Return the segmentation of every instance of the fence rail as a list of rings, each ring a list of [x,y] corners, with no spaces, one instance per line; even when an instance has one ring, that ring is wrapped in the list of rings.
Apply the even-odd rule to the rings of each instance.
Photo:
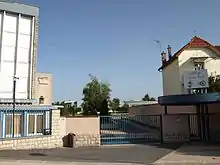
[[[100,130],[101,138],[101,144],[114,144],[137,143],[156,142],[161,141],[161,115],[143,116],[137,116],[125,114],[121,115],[107,116],[101,116],[100,119],[100,124],[101,132]]]

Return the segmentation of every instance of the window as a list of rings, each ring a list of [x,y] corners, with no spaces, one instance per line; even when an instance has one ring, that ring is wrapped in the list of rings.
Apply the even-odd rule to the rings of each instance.
[[[43,113],[36,113],[31,114],[28,114],[27,125],[28,135],[42,135],[43,133],[43,128],[44,130],[43,124],[44,126],[43,122],[44,124],[44,117]]]
[[[44,97],[42,95],[39,99],[39,104],[44,104]]]
[[[6,137],[12,137],[13,135],[13,115],[11,114],[5,114],[5,133]],[[14,119],[14,136],[17,137],[21,136],[22,132],[22,115],[20,114],[15,114]]]
[[[44,135],[44,129],[50,130],[47,133],[47,135],[51,134],[51,111],[47,110],[46,111],[42,110],[30,111],[24,110],[20,110],[15,112],[14,121],[14,128],[13,125],[13,114],[11,110],[7,110],[9,111],[1,111],[0,113],[0,117],[2,120],[2,126],[0,123],[0,138],[8,138],[28,136]]]
[[[195,62],[194,65],[195,70],[199,70],[204,69],[204,62]]]

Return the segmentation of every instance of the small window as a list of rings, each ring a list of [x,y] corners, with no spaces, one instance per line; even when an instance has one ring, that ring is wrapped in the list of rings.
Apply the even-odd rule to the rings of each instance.
[[[5,131],[6,137],[12,137],[13,133],[13,115],[11,114],[6,114],[5,117]],[[22,130],[22,115],[20,114],[15,114],[14,119],[14,136],[16,137],[21,136]]]
[[[195,70],[199,70],[204,69],[204,62],[195,62],[194,65]]]
[[[44,104],[44,97],[42,95],[39,99],[39,104]]]
[[[28,135],[42,135],[43,133],[43,121],[44,123],[43,113],[40,113],[36,114],[28,114]]]

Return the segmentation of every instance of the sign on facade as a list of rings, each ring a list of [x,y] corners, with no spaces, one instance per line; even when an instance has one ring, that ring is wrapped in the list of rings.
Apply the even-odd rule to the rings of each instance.
[[[184,88],[187,89],[192,89],[203,88],[207,88],[209,87],[208,80],[208,74],[206,69],[200,69],[202,70],[197,70],[186,72],[185,71],[184,78]]]

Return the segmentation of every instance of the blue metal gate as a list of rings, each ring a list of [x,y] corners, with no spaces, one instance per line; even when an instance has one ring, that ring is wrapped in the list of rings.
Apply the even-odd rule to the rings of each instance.
[[[103,116],[100,117],[100,128],[101,144],[105,145],[106,144],[138,144],[150,142],[158,142],[162,141],[162,116],[160,115],[131,115],[127,114],[125,115]]]

